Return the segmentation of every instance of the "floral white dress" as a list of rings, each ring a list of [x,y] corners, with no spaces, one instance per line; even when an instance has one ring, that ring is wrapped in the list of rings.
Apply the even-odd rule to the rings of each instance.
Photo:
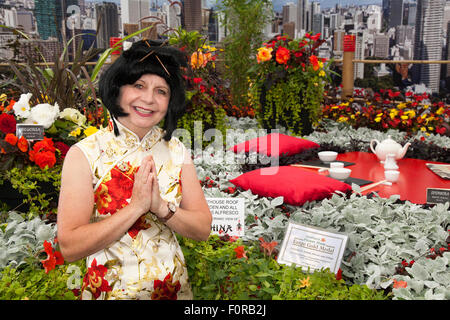
[[[86,258],[87,268],[82,287],[82,299],[193,299],[183,254],[173,231],[157,219],[155,215],[149,212],[141,217],[121,238],[110,246],[93,254]],[[83,152],[89,161],[92,171],[95,202],[94,212],[91,221],[98,221],[111,215],[128,204],[131,198],[134,176],[138,169],[143,158],[150,154],[154,156],[161,196],[165,200],[179,204],[181,200],[181,169],[186,153],[186,147],[174,136],[168,143],[163,139],[164,131],[157,127],[152,128],[141,141],[135,133],[116,121],[121,135],[115,137],[111,124],[76,144]]]

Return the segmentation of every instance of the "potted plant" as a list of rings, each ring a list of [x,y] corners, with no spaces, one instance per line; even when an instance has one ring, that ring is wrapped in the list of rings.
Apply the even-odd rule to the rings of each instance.
[[[251,77],[250,93],[256,106],[259,110],[258,119],[261,126],[269,130],[281,126],[285,127],[295,135],[306,135],[312,132],[314,123],[318,120],[326,80],[330,72],[325,64],[325,60],[317,57],[318,48],[325,41],[320,39],[320,34],[312,35],[307,33],[304,38],[291,40],[285,36],[278,36],[265,43],[259,48],[256,56],[257,64],[251,71]]]

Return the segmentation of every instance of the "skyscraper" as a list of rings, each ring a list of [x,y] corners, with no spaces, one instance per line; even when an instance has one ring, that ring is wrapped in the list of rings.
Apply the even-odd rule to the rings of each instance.
[[[139,20],[150,15],[150,2],[147,0],[121,0],[120,3],[122,24],[138,24]]]
[[[58,40],[62,40],[62,34],[61,32],[63,24],[65,27],[65,20],[67,7],[71,5],[78,5],[78,0],[62,0],[58,1],[52,0],[34,0],[34,7],[35,5],[34,14],[36,19],[37,27],[40,38],[45,40],[51,37],[57,38]]]
[[[442,44],[441,40],[442,34],[443,15],[445,3],[445,0],[417,0],[417,7],[415,29],[414,54],[414,60],[441,60],[442,56]],[[439,92],[440,70],[440,64],[415,64],[412,73],[412,78],[414,83],[423,83],[434,92]]]
[[[389,28],[393,28],[399,25],[403,25],[403,19],[404,5],[403,0],[390,0],[389,3],[389,19],[388,26]]]
[[[116,3],[104,2],[103,3],[97,4],[95,8],[96,12],[98,28],[97,33],[97,48],[109,48],[110,44],[109,43],[110,37],[119,37],[119,22],[118,9]]]
[[[188,31],[202,31],[202,0],[182,0],[183,7],[182,14],[182,24],[184,23],[183,27]]]

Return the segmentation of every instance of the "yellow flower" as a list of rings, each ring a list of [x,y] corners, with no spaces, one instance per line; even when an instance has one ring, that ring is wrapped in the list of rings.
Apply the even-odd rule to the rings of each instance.
[[[307,278],[300,280],[300,284],[297,286],[300,288],[302,288],[309,287],[311,284],[309,275]]]
[[[321,77],[325,77],[325,73],[322,69],[319,73],[320,78]]]
[[[434,127],[429,126],[428,129],[429,131],[433,131],[434,129]]]
[[[0,95],[0,102],[2,102],[6,100],[7,99],[7,95],[3,93],[3,94]]]
[[[427,128],[426,130],[426,127],[421,127],[420,129],[421,131],[426,132]]]
[[[98,131],[98,129],[96,127],[90,126],[84,130],[84,133],[86,137],[87,137]]]
[[[355,119],[357,117],[353,114],[349,117],[351,117],[351,119]]]
[[[348,117],[344,116],[341,115],[338,119],[337,121],[340,122],[346,122],[348,119]]]
[[[377,117],[373,120],[375,120],[375,122],[380,122],[381,121],[381,117]]]
[[[403,120],[408,120],[409,117],[406,115],[402,115],[401,118]]]
[[[399,103],[397,106],[398,109],[402,109],[406,107],[407,106],[406,103],[402,102],[403,103]]]
[[[375,116],[380,117],[384,114],[383,113],[379,113]]]
[[[444,108],[442,107],[440,107],[435,113],[435,114],[440,115],[444,112]]]
[[[273,49],[272,48],[262,47],[258,49],[257,58],[257,62],[259,63],[269,61],[272,57],[272,53]]]
[[[413,118],[417,115],[416,114],[414,110],[409,110],[405,112],[405,116],[406,115],[410,116],[408,117],[412,119]]]
[[[425,109],[429,108],[429,105],[424,105],[423,108]]]
[[[69,136],[73,136],[76,137],[80,135],[81,133],[81,128],[79,127],[77,128],[71,132],[70,131]]]

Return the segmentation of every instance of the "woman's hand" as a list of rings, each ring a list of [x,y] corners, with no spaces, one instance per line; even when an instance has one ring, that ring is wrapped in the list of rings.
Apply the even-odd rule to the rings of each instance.
[[[158,184],[156,167],[152,156],[151,155],[144,158],[138,171],[135,175],[135,178],[132,193],[130,204],[133,206],[143,214],[144,214],[150,211],[160,217],[165,215],[163,208],[165,202],[161,199],[159,191],[159,184]]]

